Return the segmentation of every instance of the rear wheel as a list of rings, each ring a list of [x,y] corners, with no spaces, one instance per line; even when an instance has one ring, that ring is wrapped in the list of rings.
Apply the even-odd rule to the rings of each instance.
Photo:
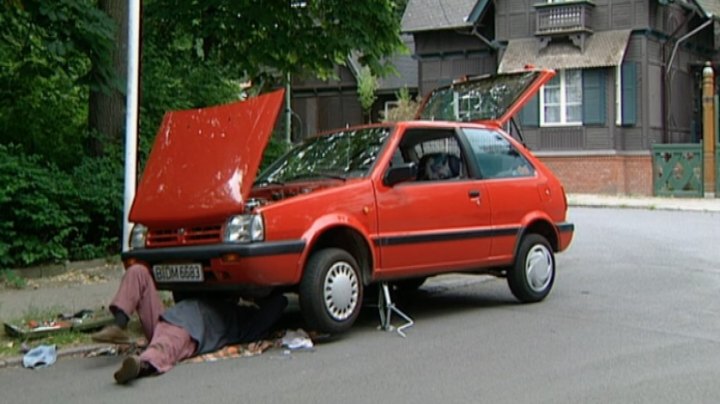
[[[537,234],[529,234],[522,239],[514,265],[508,272],[507,277],[508,284],[514,296],[521,302],[528,303],[542,301],[549,293],[555,280],[555,260],[551,246],[545,238]]]
[[[358,264],[352,255],[341,249],[333,248],[326,248],[313,253],[307,263],[299,291],[299,301],[302,315],[308,326],[317,331],[328,333],[338,333],[343,332],[350,328],[360,313],[363,292],[363,288]]]

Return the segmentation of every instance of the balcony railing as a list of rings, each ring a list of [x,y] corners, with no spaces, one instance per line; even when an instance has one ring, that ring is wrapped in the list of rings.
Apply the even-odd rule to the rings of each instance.
[[[561,34],[588,33],[592,33],[591,20],[591,12],[595,5],[591,1],[582,0],[578,1],[559,1],[535,4],[536,14],[536,36],[549,36]]]

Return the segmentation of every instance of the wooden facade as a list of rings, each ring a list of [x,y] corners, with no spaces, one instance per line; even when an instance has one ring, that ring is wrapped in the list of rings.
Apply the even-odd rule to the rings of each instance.
[[[313,76],[303,77],[295,77],[292,82],[292,99],[291,103],[293,114],[293,127],[292,134],[294,142],[319,132],[336,128],[363,123],[363,112],[357,96],[357,81],[351,69],[345,66],[337,66],[335,74],[337,78],[329,80],[321,80]]]
[[[542,111],[537,98],[522,111],[519,117],[525,142],[536,154],[549,161],[560,161],[571,172],[574,158],[579,170],[583,159],[602,157],[632,161],[631,167],[636,173],[620,172],[617,181],[626,185],[604,187],[596,192],[649,194],[653,191],[648,181],[634,181],[632,175],[651,176],[650,151],[654,143],[697,142],[699,137],[700,71],[704,61],[718,62],[718,44],[714,34],[719,23],[702,6],[714,6],[718,0],[702,0],[704,2],[643,0],[550,1],[536,0],[480,0],[463,13],[469,17],[476,16],[476,20],[465,18],[465,25],[459,20],[427,27],[418,26],[413,19],[422,21],[422,12],[432,13],[440,2],[446,9],[454,3],[468,5],[460,0],[410,0],[403,24],[415,35],[421,93],[428,93],[434,86],[462,76],[496,72],[514,43],[538,41],[539,54],[548,50],[555,52],[562,47],[579,48],[576,52],[583,55],[582,78],[582,120],[559,124],[544,124],[539,117]],[[584,45],[610,31],[629,32],[624,50],[615,63],[603,59],[604,44],[597,44],[595,51]],[[563,58],[542,58],[529,52],[516,57],[515,61],[554,69],[572,69],[576,66],[562,64]],[[576,177],[567,184],[570,190],[588,191],[586,184]],[[647,164],[636,164],[638,158],[647,160]]]

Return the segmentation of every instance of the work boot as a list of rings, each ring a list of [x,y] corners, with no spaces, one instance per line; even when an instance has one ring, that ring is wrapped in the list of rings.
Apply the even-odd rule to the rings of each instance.
[[[156,375],[157,371],[149,362],[143,361],[137,356],[131,356],[124,359],[121,366],[114,374],[114,378],[118,384],[125,384],[135,379],[148,376]]]
[[[91,339],[97,342],[117,344],[131,344],[131,338],[129,334],[118,326],[114,324],[105,326],[105,327],[99,331],[92,334]]]
[[[141,362],[138,356],[131,356],[124,359],[121,366],[114,374],[114,378],[118,384],[125,384],[131,381],[140,377],[141,369]]]

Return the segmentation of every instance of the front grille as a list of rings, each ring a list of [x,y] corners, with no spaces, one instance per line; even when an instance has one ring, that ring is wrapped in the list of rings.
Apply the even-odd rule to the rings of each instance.
[[[157,247],[183,245],[190,245],[218,243],[222,241],[221,233],[222,225],[212,225],[210,226],[200,226],[187,228],[167,229],[152,229],[148,232],[147,247]]]

